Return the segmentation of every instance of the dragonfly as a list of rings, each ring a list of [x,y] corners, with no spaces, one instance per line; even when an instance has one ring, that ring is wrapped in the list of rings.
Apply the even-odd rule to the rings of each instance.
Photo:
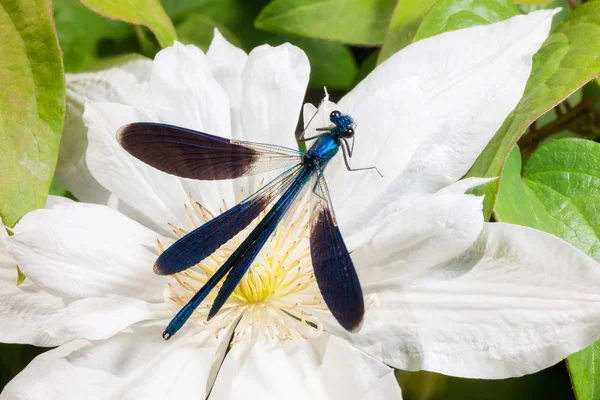
[[[352,168],[349,162],[354,150],[355,123],[351,117],[336,110],[330,113],[330,126],[316,129],[313,137],[306,137],[306,128],[300,136],[298,142],[316,141],[306,152],[280,146],[224,138],[193,130],[166,124],[145,122],[133,123],[121,127],[117,133],[117,140],[124,149],[136,158],[157,169],[176,176],[200,180],[227,180],[281,169],[285,170],[269,183],[236,205],[182,237],[160,254],[154,265],[154,272],[160,275],[172,275],[192,267],[210,255],[245,228],[265,210],[270,209],[239,246],[207,282],[173,318],[161,336],[167,341],[181,328],[211,291],[224,279],[223,283],[209,311],[208,321],[216,315],[234,290],[278,225],[299,196],[305,186],[310,184],[310,253],[316,282],[329,310],[342,327],[351,332],[357,332],[362,324],[365,308],[361,286],[350,255],[340,232],[323,172],[330,161],[341,149],[346,167],[350,171],[375,170],[382,176],[377,167]]]

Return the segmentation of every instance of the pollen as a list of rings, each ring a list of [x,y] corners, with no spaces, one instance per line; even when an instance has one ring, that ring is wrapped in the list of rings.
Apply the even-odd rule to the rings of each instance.
[[[190,319],[199,329],[212,330],[217,338],[223,332],[233,327],[234,331],[232,344],[238,342],[246,335],[263,335],[270,339],[289,340],[313,337],[321,333],[322,325],[314,311],[328,311],[316,284],[311,261],[308,234],[308,203],[306,199],[296,202],[261,251],[230,297],[215,317],[207,321],[210,308],[224,280],[212,291],[196,310]],[[193,267],[169,277],[165,299],[174,311],[181,309],[231,255],[266,214],[265,210],[256,220],[211,255]],[[190,206],[185,206],[185,211],[193,226],[198,227],[216,216],[190,196]],[[176,238],[182,238],[188,232],[174,224],[169,224]],[[158,248],[161,253],[173,243],[174,239],[158,240]],[[223,201],[219,212],[228,210],[227,204]],[[244,198],[243,188],[238,197],[238,202]]]

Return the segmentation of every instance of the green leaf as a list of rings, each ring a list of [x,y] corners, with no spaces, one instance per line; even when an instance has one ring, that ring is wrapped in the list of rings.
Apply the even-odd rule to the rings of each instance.
[[[521,176],[521,157],[517,146],[508,158],[502,176],[497,200],[494,209],[495,218],[500,221],[532,227],[551,233],[571,243],[600,262],[600,144],[588,140],[567,138],[550,142],[534,152],[527,162]],[[600,349],[600,341],[571,356],[567,360],[574,389],[578,399],[600,399],[600,380],[596,371],[600,370],[600,358],[597,353]]]
[[[336,43],[310,39],[285,37],[267,41],[273,45],[289,42],[301,48],[306,54],[309,60],[311,68],[309,87],[316,88],[321,88],[325,86],[330,89],[348,89],[354,82],[358,69],[353,54],[347,46]]]
[[[376,68],[379,52],[379,50],[374,50],[365,58],[360,66],[356,75],[352,86],[355,86],[367,76]]]
[[[165,8],[169,14],[178,23],[184,20],[186,16],[192,13],[197,13],[206,16],[216,23],[226,27],[241,41],[245,50],[248,51],[257,46],[266,43],[268,39],[274,36],[264,31],[260,31],[254,27],[254,20],[261,10],[269,2],[265,0],[248,1],[240,0],[193,0],[189,1],[173,0],[164,0]]]
[[[343,2],[336,0],[274,0],[262,10],[255,22],[255,26],[261,29],[312,38],[328,40],[357,45],[378,45],[383,43],[387,31],[387,27],[396,4],[396,0],[347,0]]]
[[[19,286],[26,280],[26,274],[25,276],[17,265],[17,275],[18,273],[16,285]]]
[[[0,389],[2,388],[30,363],[35,357],[48,350],[48,348],[40,348],[29,345],[14,344],[0,343]]]
[[[511,0],[399,0],[392,16],[378,61],[379,64],[397,51],[413,42],[448,31],[479,25],[484,25],[506,19],[519,14],[519,10]]]
[[[45,201],[56,164],[65,111],[65,88],[63,66],[57,37],[52,20],[52,8],[49,0],[0,0],[0,86],[0,155],[0,177],[0,215],[5,224],[12,227],[28,211],[44,207]]]
[[[434,6],[424,18],[417,31],[413,41],[417,41],[449,31],[480,25],[486,25],[494,22],[498,22],[519,14],[519,10],[511,0],[442,0]]]
[[[552,0],[514,0],[514,3],[520,5],[545,5],[550,4],[554,1]]]
[[[562,0],[540,1],[531,1],[525,0],[523,1],[515,1],[522,13],[524,14],[539,10],[550,10],[558,8],[562,8],[562,12],[561,12],[553,18],[551,32],[566,19],[570,13],[572,7],[568,4],[570,0]]]
[[[311,66],[310,87],[321,87],[326,86],[331,89],[347,89],[352,85],[357,71],[356,63],[349,47],[340,44],[312,39],[301,38],[280,34],[274,34],[259,30],[254,27],[253,22],[263,6],[262,1],[252,2],[246,2],[238,0],[197,0],[193,2],[181,2],[173,0],[167,0],[164,5],[168,12],[181,18],[184,12],[191,13],[195,12],[213,22],[217,27],[226,29],[241,42],[241,46],[245,51],[250,51],[255,47],[267,43],[273,46],[289,42],[301,48],[308,56]],[[181,32],[181,25],[177,26],[181,35],[185,35],[192,42],[191,34],[194,27],[190,26],[188,32]],[[206,44],[208,39],[206,37],[193,39],[202,41]],[[227,38],[229,37],[222,31],[223,35]],[[185,18],[180,24],[186,23]]]
[[[79,72],[87,70],[95,66],[102,57],[101,50],[106,47],[114,50],[117,43],[134,34],[131,25],[121,22],[109,20],[91,11],[76,0],[53,0],[55,22],[64,60],[65,70],[69,72]],[[137,45],[133,37],[131,52],[137,50]]]
[[[153,32],[161,46],[165,47],[170,45],[177,39],[177,35],[174,26],[163,8],[159,0],[80,0],[80,2],[93,11],[108,18],[145,26]]]
[[[499,130],[476,161],[466,176],[491,177],[500,176],[506,159],[519,138],[530,124],[597,75],[600,71],[600,61],[596,49],[600,48],[600,2],[596,1],[584,4],[574,10],[564,22],[549,37],[538,52],[534,55],[532,71],[526,86],[524,95],[519,103],[507,118]],[[496,198],[498,185],[496,181],[477,193],[485,194],[484,207],[484,215],[489,216]]]
[[[143,55],[148,58],[153,59],[155,56],[161,49],[160,45],[152,34],[150,30],[145,27],[140,25],[135,25],[134,29],[137,40],[140,46],[140,49]]]
[[[600,377],[597,375],[600,368],[600,340],[582,350],[573,354],[567,358],[567,363],[573,387],[578,400],[596,400],[600,399]]]
[[[520,222],[519,224],[528,226],[557,235],[555,223],[545,208],[543,203],[538,199],[528,185],[521,177],[522,163],[520,149],[516,146],[508,158],[501,179],[500,189],[494,211],[495,218],[499,221],[514,223]]]
[[[205,52],[207,51],[213,38],[215,28],[217,28],[220,32],[229,42],[238,47],[242,47],[240,40],[225,26],[216,22],[210,18],[201,14],[195,13],[190,15],[177,25],[176,29],[181,42],[187,44],[193,44],[199,47]]]
[[[397,4],[388,27],[386,36],[381,49],[377,60],[377,64],[382,62],[396,52],[412,42],[422,20],[432,7],[439,0],[398,0]]]

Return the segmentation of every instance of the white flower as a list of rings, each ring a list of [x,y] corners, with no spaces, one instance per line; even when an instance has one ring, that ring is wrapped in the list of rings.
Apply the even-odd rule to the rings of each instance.
[[[337,217],[361,280],[369,306],[361,332],[353,334],[343,331],[319,301],[319,293],[311,277],[301,206],[290,214],[217,319],[204,324],[202,309],[167,343],[160,336],[172,316],[234,248],[233,242],[194,270],[167,278],[154,275],[151,268],[161,247],[177,238],[170,230],[189,229],[226,207],[260,186],[260,176],[220,182],[191,181],[160,173],[123,152],[113,136],[120,126],[135,121],[157,121],[240,139],[296,147],[293,133],[310,72],[304,52],[292,46],[261,46],[248,55],[228,43],[217,33],[206,57],[198,48],[178,44],[159,53],[154,62],[140,60],[104,72],[69,76],[69,111],[58,173],[69,189],[81,200],[100,204],[66,203],[27,214],[15,228],[15,236],[4,238],[9,252],[29,278],[26,286],[14,287],[14,261],[5,255],[1,260],[0,341],[59,347],[38,357],[4,389],[1,399],[170,399],[201,398],[372,399],[401,397],[390,366],[409,370],[426,369],[451,375],[496,378],[526,374],[550,366],[600,337],[600,270],[596,262],[563,241],[545,233],[518,226],[482,222],[481,198],[463,193],[488,179],[460,180],[521,97],[531,66],[531,58],[548,34],[552,12],[542,11],[486,26],[455,31],[412,44],[385,62],[336,105],[325,101],[312,127],[327,126],[326,115],[334,107],[352,116],[357,124],[353,167],[377,165],[384,175],[346,171],[340,154],[327,168],[326,174]],[[314,106],[305,106],[305,116],[314,114]]]

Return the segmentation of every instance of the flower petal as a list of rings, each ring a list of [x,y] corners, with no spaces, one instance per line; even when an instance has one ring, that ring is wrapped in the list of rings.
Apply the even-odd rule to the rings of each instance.
[[[213,76],[221,86],[228,93],[231,128],[231,137],[240,140],[249,140],[245,135],[249,134],[243,129],[242,122],[241,109],[243,86],[242,74],[248,59],[248,55],[242,50],[229,43],[215,27],[214,36],[207,54]],[[223,198],[229,205],[237,203],[237,197],[243,189],[246,195],[256,189],[255,184],[255,178],[251,177],[241,177],[226,183],[233,187],[233,197],[227,198],[225,194]],[[222,182],[214,182],[220,184],[219,191],[224,193],[227,189]],[[206,193],[206,188],[198,188],[197,193]],[[216,212],[217,208],[212,210]]]
[[[353,348],[347,343],[333,336],[324,333],[316,338],[283,342],[278,340],[266,341],[259,339],[251,343],[243,342],[234,345],[225,358],[209,398],[222,400],[247,398],[276,399],[362,399],[401,399],[400,389],[394,377],[393,370],[376,360]]]
[[[355,223],[358,227],[365,222],[365,218],[380,212],[385,215],[385,204],[411,191],[423,191],[433,193],[463,176],[521,98],[532,64],[532,57],[548,35],[554,11],[538,11],[525,15],[517,16],[501,22],[449,32],[411,44],[385,61],[338,103],[340,110],[353,116],[357,124],[356,166],[397,165],[397,169],[387,168],[382,171],[385,179],[377,179],[376,174],[367,174],[372,181],[368,190],[364,190],[366,175],[347,198],[342,207],[352,210],[365,210]],[[413,102],[405,97],[406,84],[418,80],[423,95],[422,102]],[[363,153],[362,143],[373,143],[374,148],[386,147],[386,151],[376,155],[372,152]],[[386,187],[390,181],[389,174],[396,178],[383,194],[383,189],[373,190],[379,185]],[[404,142],[408,143],[408,151],[399,154]],[[402,128],[402,124],[407,124],[409,129]],[[403,118],[396,122],[393,118]]]
[[[36,210],[24,216],[15,228],[15,235],[7,239],[7,248],[27,277],[47,292],[63,297],[81,298],[86,297],[100,297],[111,294],[140,299],[152,302],[162,302],[163,298],[162,292],[165,284],[164,278],[154,275],[151,269],[157,255],[154,251],[158,234],[129,219],[116,211],[104,206],[79,203],[73,203],[55,207],[50,210]]]
[[[598,263],[567,243],[547,233],[515,225],[493,223],[487,224],[478,242],[464,255],[429,270],[416,278],[381,281],[364,287],[367,296],[376,294],[379,304],[368,309],[362,330],[358,334],[350,335],[331,324],[332,329],[369,354],[394,367],[409,370],[424,369],[450,375],[477,378],[504,378],[532,373],[552,365],[600,338],[600,269]]]
[[[228,138],[231,134],[229,112],[229,101],[226,92],[213,77],[206,55],[194,45],[184,45],[177,42],[172,46],[164,49],[157,54],[153,65],[151,79],[151,95],[155,114],[161,122],[193,129]]]
[[[149,120],[147,116],[129,106],[115,103],[87,103],[83,119],[88,127],[88,136],[87,163],[92,174],[97,180],[112,193],[143,214],[154,224],[153,228],[158,229],[165,233],[168,222],[180,224],[188,220],[184,208],[185,203],[189,203],[188,193],[179,178],[157,170],[136,159],[125,151],[116,140],[115,134],[120,127],[130,122]]]
[[[388,216],[385,220],[369,224],[355,235],[349,236],[347,241],[352,252],[352,258],[362,283],[377,282],[401,277],[405,278],[413,273],[422,274],[426,268],[446,261],[461,254],[472,246],[478,238],[484,226],[482,215],[482,198],[470,195],[458,194],[438,194],[421,199],[408,207]]]
[[[163,315],[167,308],[163,305],[152,305],[140,300],[116,296],[82,299],[73,302],[43,291],[40,286],[28,279],[17,287],[18,276],[15,262],[9,254],[4,244],[6,237],[4,230],[0,230],[0,319],[4,322],[0,327],[0,341],[6,343],[21,343],[39,346],[56,346],[78,338],[95,339],[106,338],[139,321]],[[62,204],[57,199],[53,199],[52,204]]]
[[[321,101],[317,107],[309,103],[305,103],[303,107],[303,122],[305,134],[305,137],[312,137],[324,133],[316,130],[317,129],[331,126],[330,115],[331,112],[338,109],[337,105],[329,100],[329,94],[325,91],[325,96]]]
[[[167,342],[159,335],[163,328],[161,324],[138,325],[107,340],[96,342],[76,341],[47,352],[37,357],[15,378],[5,387],[0,399],[43,400],[47,399],[78,400],[83,398],[97,400],[130,399],[160,400],[169,399],[202,399],[206,397],[225,351],[227,340],[216,340],[213,335],[201,334],[181,334]]]
[[[295,132],[303,99],[308,83],[310,68],[307,57],[301,49],[287,43],[276,47],[265,45],[256,48],[249,54],[247,62],[242,74],[243,84],[241,108],[244,133],[244,139],[259,142],[284,146],[296,149]]]
[[[242,129],[241,112],[242,91],[243,85],[242,74],[249,56],[241,49],[237,48],[226,40],[219,31],[215,27],[214,36],[207,54],[212,73],[215,79],[228,94],[230,110],[232,137],[243,141],[244,133]]]
[[[343,158],[342,150],[326,167],[326,176],[340,223],[353,219],[364,207],[380,197],[386,188],[391,185],[404,168],[423,139],[423,132],[427,132],[428,118],[419,119],[412,116],[416,113],[423,113],[424,106],[423,97],[418,79],[413,78],[393,83],[368,97],[349,114],[355,119],[357,132],[354,138],[355,146],[353,155],[349,162],[351,168],[377,167],[383,175],[383,178],[374,170],[352,172],[347,170]],[[372,117],[373,113],[378,114],[380,122],[376,124],[362,123]],[[402,99],[402,102],[389,102],[390,98]],[[341,101],[338,108],[346,112]]]
[[[137,83],[148,76],[152,64],[150,60],[144,59],[135,59],[110,69],[91,73],[67,74],[67,107],[58,163],[56,169],[56,175],[61,183],[81,201],[106,204],[110,196],[109,192],[93,178],[85,161],[85,154],[87,146],[87,130],[82,119],[85,101],[105,101],[126,102],[130,93]]]

